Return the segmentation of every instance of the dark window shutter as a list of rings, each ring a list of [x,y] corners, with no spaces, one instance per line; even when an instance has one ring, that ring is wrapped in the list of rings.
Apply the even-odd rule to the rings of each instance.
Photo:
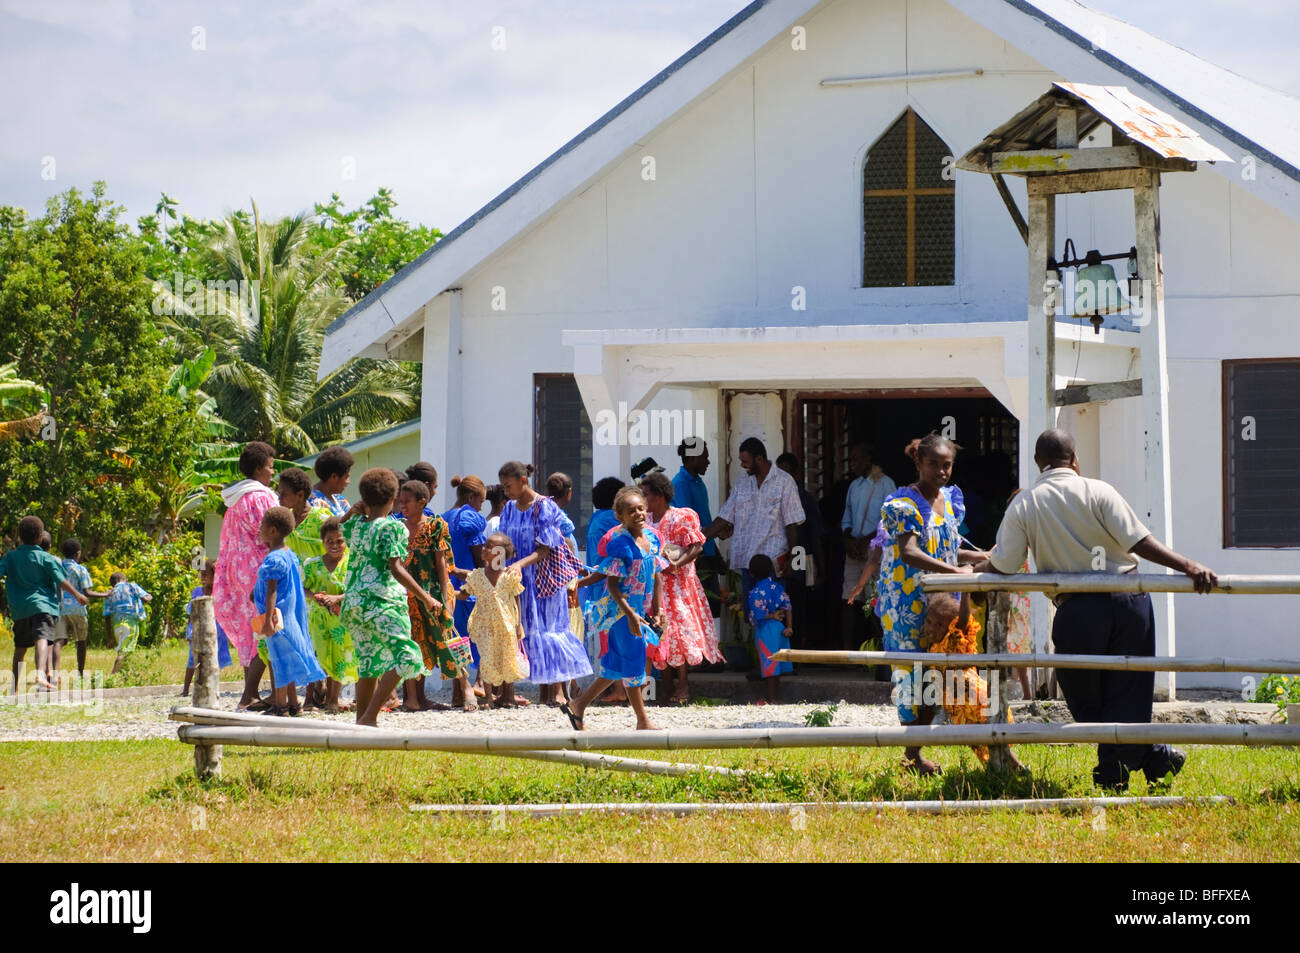
[[[547,477],[556,471],[565,473],[574,481],[574,492],[566,512],[576,525],[581,549],[583,533],[592,511],[591,496],[592,484],[592,428],[573,374],[536,374],[535,379],[535,444],[534,461],[537,469],[533,479],[533,487],[540,493],[545,494]]]
[[[1295,359],[1223,361],[1225,462],[1224,495],[1225,547],[1300,547],[1300,496],[1293,491],[1300,479],[1300,358]]]

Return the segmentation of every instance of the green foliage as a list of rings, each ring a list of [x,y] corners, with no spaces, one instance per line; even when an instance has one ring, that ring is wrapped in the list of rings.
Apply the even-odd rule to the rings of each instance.
[[[317,252],[338,249],[338,272],[346,296],[353,301],[359,300],[436,243],[443,236],[439,230],[393,218],[392,211],[397,203],[390,190],[381,187],[365,204],[347,212],[338,193],[333,193],[328,203],[315,205],[314,214],[319,217],[319,226],[312,232],[310,243]]]
[[[805,715],[805,727],[830,727],[833,723],[834,718],[839,706],[836,704],[832,704],[827,707],[814,709],[809,712]]]
[[[108,581],[112,573],[120,571],[152,595],[140,639],[141,646],[156,646],[165,639],[183,637],[188,619],[188,605],[191,592],[198,583],[198,568],[203,558],[202,538],[198,532],[182,533],[161,545],[141,533],[127,531],[115,541],[111,549],[95,559],[86,562],[95,590],[109,589]]]
[[[322,445],[343,439],[346,431],[362,434],[410,417],[418,408],[419,376],[409,366],[391,361],[355,360],[319,381],[317,376],[326,327],[349,306],[340,278],[340,261],[352,251],[353,239],[336,235],[325,241],[310,218],[302,215],[264,221],[254,203],[250,213],[238,212],[219,222],[192,225],[183,219],[179,233],[155,242],[154,253],[160,259],[153,289],[160,323],[175,340],[182,355],[211,347],[215,360],[204,385],[239,441],[260,440],[270,443],[280,456],[294,458],[312,453]],[[382,243],[379,248],[393,253],[391,243]],[[157,226],[142,219],[141,229]],[[371,255],[374,262],[389,260]]]
[[[27,512],[40,514],[56,537],[76,533],[91,554],[127,526],[147,526],[160,501],[155,475],[184,467],[192,447],[202,438],[192,399],[167,392],[171,361],[162,338],[152,323],[141,242],[119,221],[122,209],[107,200],[103,183],[96,183],[88,197],[74,189],[50,199],[43,217],[29,220],[19,209],[0,208],[0,361],[16,363],[18,373],[45,391],[50,423],[34,436],[0,442],[0,510],[10,521]]]
[[[1272,703],[1283,709],[1289,704],[1300,703],[1300,676],[1290,676],[1274,674],[1270,674],[1259,683],[1256,690],[1254,701],[1258,703]]]
[[[109,674],[105,677],[104,688],[115,688],[156,685],[165,683],[160,646],[152,645],[139,648],[125,657],[121,667],[116,674]]]

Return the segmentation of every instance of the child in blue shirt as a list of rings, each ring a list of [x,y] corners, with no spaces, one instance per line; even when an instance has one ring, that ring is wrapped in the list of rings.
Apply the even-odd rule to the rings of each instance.
[[[52,689],[46,674],[48,666],[47,657],[55,637],[56,621],[60,613],[60,590],[67,591],[83,606],[87,598],[70,586],[60,561],[39,545],[45,532],[43,523],[37,516],[26,516],[19,521],[17,531],[21,545],[0,557],[0,578],[4,581],[14,636],[13,673],[13,688],[16,695],[21,682],[20,673],[27,648],[34,648],[36,657],[36,681],[38,689]]]
[[[779,676],[793,672],[793,665],[788,662],[778,662],[773,657],[777,651],[790,648],[791,602],[783,586],[774,577],[773,564],[768,556],[757,554],[751,558],[748,568],[754,583],[748,594],[748,617],[755,630],[755,641],[759,657],[760,671],[764,684],[764,696],[759,705],[776,703],[779,686]]]
[[[126,655],[136,649],[143,621],[146,617],[145,603],[152,601],[152,595],[135,583],[128,581],[124,573],[116,572],[110,576],[110,590],[106,598],[103,613],[109,617],[110,629],[116,641],[117,656],[110,674],[118,673]]]

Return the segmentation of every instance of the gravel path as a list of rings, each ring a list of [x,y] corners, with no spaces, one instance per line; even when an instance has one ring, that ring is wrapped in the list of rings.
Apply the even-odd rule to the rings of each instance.
[[[167,719],[168,709],[189,701],[172,695],[102,700],[98,706],[0,706],[0,741],[82,741],[175,738],[178,724]],[[524,709],[407,713],[399,712],[380,714],[380,726],[403,730],[478,731],[510,731],[569,730],[567,719],[556,709],[534,705]],[[806,713],[823,706],[810,704],[766,706],[740,705],[650,708],[652,721],[664,728],[734,728],[803,727]],[[835,712],[835,726],[897,725],[893,706],[844,704]],[[634,726],[634,718],[628,706],[596,706],[587,711],[587,728],[598,731],[628,730]],[[352,721],[352,715],[307,714],[302,719]],[[221,708],[233,710],[238,693],[222,693]]]

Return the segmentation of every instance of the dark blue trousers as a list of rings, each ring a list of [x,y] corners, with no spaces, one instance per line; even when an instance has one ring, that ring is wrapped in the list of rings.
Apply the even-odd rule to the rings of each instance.
[[[1055,652],[1065,654],[1084,654],[1154,656],[1155,652],[1155,627],[1152,603],[1147,593],[1088,593],[1071,595],[1057,610],[1052,630]],[[1155,673],[1059,669],[1056,675],[1075,722],[1112,722],[1151,723]],[[1168,745],[1098,745],[1098,766],[1093,775],[1099,783],[1113,783],[1126,780],[1130,770],[1143,769],[1149,778],[1162,777],[1170,762]]]

